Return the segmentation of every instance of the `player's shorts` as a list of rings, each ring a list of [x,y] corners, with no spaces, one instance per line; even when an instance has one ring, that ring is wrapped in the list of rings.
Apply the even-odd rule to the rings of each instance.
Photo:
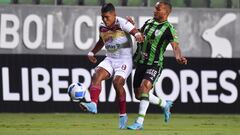
[[[103,69],[107,70],[111,77],[114,76],[118,76],[116,75],[123,77],[125,80],[129,76],[132,71],[132,65],[133,65],[132,61],[132,57],[126,58],[114,58],[106,57],[97,67],[97,68],[100,67],[105,68]]]
[[[133,84],[134,88],[139,88],[143,79],[149,80],[153,85],[154,85],[156,81],[157,81],[161,74],[162,68],[162,67],[155,65],[148,65],[140,64],[136,64],[136,69],[135,71]]]

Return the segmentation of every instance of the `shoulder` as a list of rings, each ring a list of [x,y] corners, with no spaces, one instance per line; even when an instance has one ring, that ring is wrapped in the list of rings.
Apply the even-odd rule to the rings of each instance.
[[[153,20],[155,19],[152,18],[148,19],[146,22],[145,20],[145,24],[152,23],[155,21]]]
[[[103,23],[105,22],[101,22],[99,25],[99,28],[104,27],[105,27],[107,26]]]
[[[104,32],[108,31],[108,29],[102,21],[99,26],[99,30],[100,32]]]
[[[169,22],[167,20],[166,24],[167,22],[168,27],[172,32],[172,30],[176,31],[175,27]]]
[[[167,23],[168,26],[167,31],[166,31],[168,36],[170,37],[170,42],[177,42],[178,44],[179,41],[176,29],[174,27],[171,23],[167,22],[168,24]]]
[[[116,16],[116,20],[121,21],[128,21],[126,19],[118,16]]]
[[[116,22],[121,25],[124,24],[126,24],[128,21],[124,18],[117,16],[116,18]]]
[[[104,23],[102,21],[99,25],[99,27],[106,27]]]
[[[167,22],[164,23],[165,26],[167,26],[166,32],[172,35],[176,35],[177,33],[176,29],[175,28],[171,23],[167,21]]]
[[[129,22],[128,20],[121,17],[117,17],[116,20],[117,25],[124,31],[128,33],[132,30],[134,29],[134,25]]]

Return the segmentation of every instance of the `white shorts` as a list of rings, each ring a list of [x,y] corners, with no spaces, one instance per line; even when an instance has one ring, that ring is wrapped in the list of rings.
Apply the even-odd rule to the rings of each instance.
[[[132,57],[128,58],[119,58],[119,59],[107,57],[96,67],[101,67],[108,71],[111,77],[114,76],[118,76],[116,75],[123,77],[125,80],[129,76],[132,71],[132,67],[133,65],[132,61]]]

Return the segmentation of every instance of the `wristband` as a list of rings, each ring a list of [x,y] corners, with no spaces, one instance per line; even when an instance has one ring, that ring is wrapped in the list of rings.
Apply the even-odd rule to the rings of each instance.
[[[94,56],[94,53],[92,52],[90,52],[89,51],[88,56]]]

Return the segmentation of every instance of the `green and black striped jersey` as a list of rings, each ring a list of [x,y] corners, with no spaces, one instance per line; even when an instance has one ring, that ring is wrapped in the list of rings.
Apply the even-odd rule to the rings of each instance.
[[[153,19],[148,19],[142,27],[140,31],[144,34],[145,38],[143,43],[138,43],[137,45],[137,49],[134,55],[134,62],[147,65],[157,65],[162,67],[163,66],[164,54],[165,51],[167,46],[170,42],[177,42],[178,44],[178,37],[175,28],[167,21],[160,23],[156,21]]]

